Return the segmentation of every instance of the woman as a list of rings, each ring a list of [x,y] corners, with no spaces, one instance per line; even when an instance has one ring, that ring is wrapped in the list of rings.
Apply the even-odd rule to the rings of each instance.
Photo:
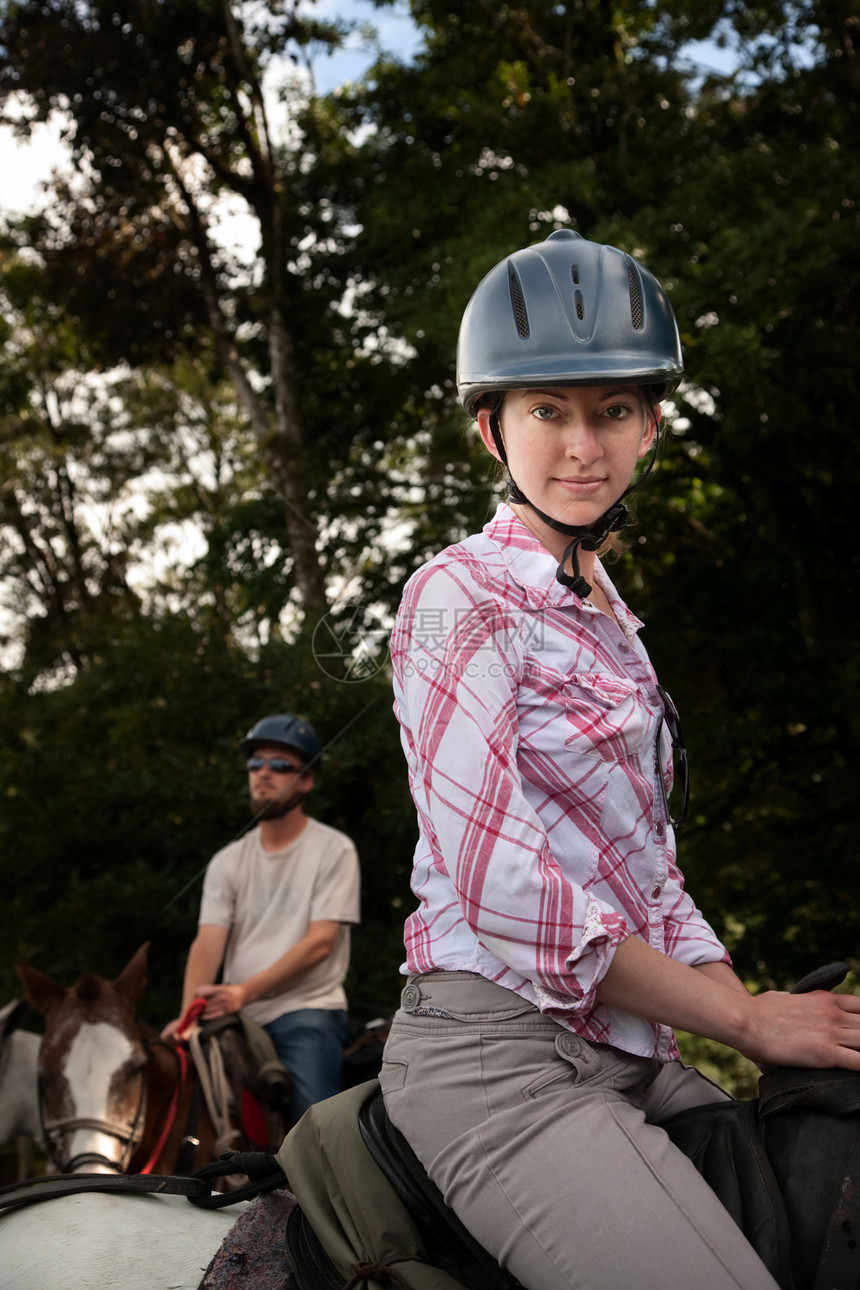
[[[653,1120],[727,1095],[678,1060],[673,1025],[722,1041],[760,1062],[860,1069],[860,999],[826,993],[749,995],[731,969],[728,954],[685,890],[677,867],[669,804],[672,713],[638,637],[639,622],[622,602],[595,553],[626,520],[624,503],[638,461],[653,459],[661,400],[683,371],[677,329],[667,297],[656,279],[624,253],[563,230],[499,263],[478,286],[463,318],[458,353],[458,391],[486,446],[510,471],[510,497],[482,532],[442,552],[407,583],[392,641],[396,704],[420,828],[412,884],[419,906],[406,925],[408,983],[388,1042],[381,1079],[388,1111],[467,1228],[530,1290],[714,1287],[774,1288],[772,1278],[702,1179]]]

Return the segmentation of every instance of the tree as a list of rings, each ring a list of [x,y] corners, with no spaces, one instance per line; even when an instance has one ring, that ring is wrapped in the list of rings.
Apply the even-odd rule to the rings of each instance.
[[[0,97],[24,99],[30,111],[20,128],[62,110],[76,170],[75,185],[57,185],[58,207],[27,225],[23,235],[41,254],[79,329],[86,331],[102,365],[156,358],[162,363],[208,346],[230,382],[283,502],[295,584],[311,621],[326,611],[325,580],[316,553],[320,509],[310,490],[305,449],[308,432],[302,412],[301,335],[312,324],[309,316],[329,305],[327,292],[308,288],[302,262],[307,247],[334,234],[326,211],[307,206],[303,191],[301,146],[274,137],[262,80],[270,61],[313,42],[336,43],[339,27],[299,17],[294,8],[238,6],[208,0],[148,1],[118,8],[106,0],[84,5],[36,1],[8,7],[3,24]],[[212,236],[213,203],[229,195],[243,203],[260,233],[256,273],[242,272]]]
[[[426,43],[411,66],[382,61],[366,84],[340,96],[333,129],[364,130],[363,162],[332,173],[328,189],[361,226],[356,257],[372,307],[417,350],[412,371],[451,390],[457,320],[478,277],[507,252],[562,224],[625,247],[646,261],[671,288],[687,352],[688,373],[661,476],[642,495],[635,561],[620,572],[638,583],[635,601],[651,623],[646,637],[661,674],[677,698],[693,753],[695,818],[682,851],[686,871],[747,973],[787,981],[820,960],[860,952],[850,892],[858,760],[852,497],[860,465],[851,425],[856,398],[857,290],[857,27],[848,5],[780,0],[758,7],[646,3],[493,6],[472,0],[454,13],[432,1],[411,6]],[[715,37],[736,51],[733,72],[706,74],[688,58],[687,41]]]
[[[93,380],[83,370],[88,356],[62,308],[45,296],[45,276],[39,266],[7,256],[3,279],[5,329],[0,367],[0,457],[3,469],[1,582],[13,655],[1,676],[0,843],[7,861],[0,939],[9,951],[0,973],[9,996],[19,989],[11,961],[18,954],[71,981],[85,967],[111,974],[128,958],[129,946],[153,940],[147,1015],[164,1021],[175,1007],[185,952],[193,934],[203,868],[209,857],[247,824],[246,788],[236,740],[259,714],[288,708],[312,719],[328,748],[315,796],[322,814],[353,836],[365,857],[366,925],[354,939],[352,999],[359,1015],[376,1014],[396,989],[396,924],[388,916],[404,878],[413,825],[384,672],[351,686],[331,662],[324,673],[309,649],[293,642],[281,513],[252,463],[253,445],[229,392],[188,356],[168,368],[123,369]],[[166,545],[171,530],[193,523],[199,552],[178,560]]]
[[[112,745],[109,823],[100,839],[146,837],[145,860],[127,880],[130,893],[168,852],[185,877],[211,843],[175,805],[184,764],[210,777],[213,740],[231,748],[248,708],[296,705],[337,742],[320,790],[334,819],[367,839],[377,936],[394,937],[393,901],[404,900],[413,825],[383,676],[354,687],[326,675],[313,660],[312,628],[346,631],[356,599],[385,623],[404,579],[423,558],[482,523],[491,500],[492,474],[454,399],[453,362],[458,322],[474,283],[505,253],[562,225],[629,248],[670,286],[689,365],[660,468],[639,496],[640,519],[617,577],[648,624],[646,642],[680,709],[693,765],[693,818],[681,854],[692,888],[730,943],[744,974],[786,982],[822,959],[858,953],[851,866],[858,754],[853,499],[859,464],[851,417],[856,406],[857,23],[844,0],[772,0],[754,7],[691,0],[497,4],[414,0],[424,45],[410,66],[384,56],[367,82],[323,99],[288,92],[282,106],[292,132],[273,139],[273,111],[261,88],[279,58],[340,35],[292,10],[173,0],[123,7],[30,2],[5,11],[0,92],[21,94],[37,118],[65,105],[80,173],[43,216],[15,227],[5,289],[14,306],[3,378],[7,478],[33,481],[7,496],[7,523],[26,517],[49,578],[16,528],[6,575],[30,605],[46,605],[55,586],[66,610],[26,641],[25,666],[3,680],[9,772],[50,773],[49,731],[85,748],[89,711]],[[100,785],[102,747],[81,758],[64,805],[75,819],[80,890],[126,899],[82,859]],[[168,525],[192,520],[203,535],[200,558],[141,589],[129,579],[129,555],[150,560]],[[250,268],[234,261],[213,236],[217,199],[231,193],[254,213],[262,251]],[[168,767],[151,822],[122,800],[124,733],[147,731],[137,775]],[[89,528],[81,490],[110,502],[146,477],[146,514],[125,514],[113,545]],[[732,73],[707,73],[690,59],[688,42],[716,36],[736,51]],[[10,907],[31,944],[39,942],[39,919],[23,891]],[[157,694],[188,738],[175,763]],[[19,780],[9,778],[15,833],[30,819]],[[42,893],[64,865],[61,849],[46,841]],[[113,401],[82,371],[111,373]],[[29,265],[39,289],[13,294]],[[70,883],[48,919],[61,926]],[[82,647],[67,675],[68,640]]]

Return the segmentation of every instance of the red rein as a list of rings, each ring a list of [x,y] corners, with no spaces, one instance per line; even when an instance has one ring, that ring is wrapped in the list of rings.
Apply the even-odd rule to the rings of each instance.
[[[198,1020],[207,1004],[205,999],[197,998],[191,1004],[177,1027],[175,1052],[179,1066],[179,1074],[161,1133],[150,1157],[145,1166],[139,1171],[143,1175],[150,1175],[165,1145],[168,1136],[175,1122],[179,1101],[187,1079],[188,1059],[186,1054],[184,1037],[186,1033]]]

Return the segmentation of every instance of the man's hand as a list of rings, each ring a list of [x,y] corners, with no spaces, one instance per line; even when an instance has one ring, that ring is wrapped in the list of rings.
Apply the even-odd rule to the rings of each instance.
[[[196,995],[207,1000],[203,1015],[204,1020],[210,1020],[230,1014],[240,1012],[247,1002],[244,984],[218,985],[200,986]]]

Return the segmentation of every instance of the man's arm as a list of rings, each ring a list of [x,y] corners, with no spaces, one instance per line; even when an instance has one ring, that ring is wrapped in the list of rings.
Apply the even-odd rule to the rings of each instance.
[[[223,960],[230,929],[214,924],[201,924],[190,948],[186,965],[183,988],[182,1003],[179,1017],[167,1024],[162,1032],[164,1038],[175,1037],[178,1024],[195,998],[201,996],[205,987],[211,987],[217,977]]]
[[[276,993],[302,973],[326,959],[333,951],[341,926],[338,920],[318,920],[310,923],[306,934],[289,950],[271,965],[241,982],[227,985],[203,985],[195,992],[208,1000],[203,1017],[210,1019],[242,1010],[249,1003]]]

